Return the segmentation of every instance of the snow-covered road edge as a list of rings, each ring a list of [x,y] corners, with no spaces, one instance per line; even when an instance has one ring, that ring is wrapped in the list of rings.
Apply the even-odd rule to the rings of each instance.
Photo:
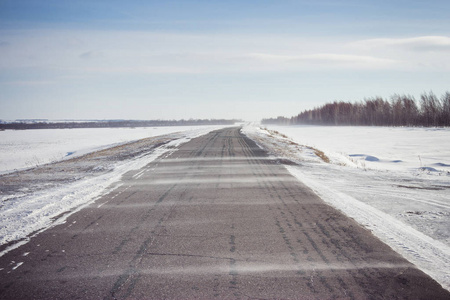
[[[445,288],[450,290],[450,247],[440,242],[435,240],[424,234],[397,220],[391,216],[344,193],[332,189],[323,184],[308,177],[299,167],[291,166],[285,166],[289,172],[309,187],[323,200],[355,220],[373,233],[377,237],[438,282]]]
[[[0,225],[0,245],[11,244],[0,252],[0,256],[28,242],[31,237],[53,226],[63,223],[69,216],[94,202],[102,196],[117,188],[122,175],[130,171],[137,170],[143,167],[158,158],[164,155],[166,156],[177,150],[179,146],[195,138],[205,134],[217,128],[212,128],[208,128],[185,132],[183,136],[171,141],[166,144],[152,150],[150,154],[145,154],[130,160],[117,163],[114,167],[111,172],[97,176],[91,177],[51,189],[33,193],[17,199],[11,199],[3,203],[1,208]]]
[[[352,218],[365,227],[386,244],[430,276],[445,288],[450,290],[450,246],[438,241],[398,220],[392,215],[386,213],[351,196],[335,188],[327,176],[333,176],[330,168],[317,157],[312,149],[295,143],[285,136],[272,134],[254,124],[243,127],[242,132],[256,142],[258,146],[264,149],[277,158],[287,159],[302,164],[302,166],[285,166],[291,174],[313,190],[323,200]],[[318,168],[323,168],[319,176],[305,172]],[[341,180],[359,180],[350,176]],[[339,175],[346,173],[344,168]]]

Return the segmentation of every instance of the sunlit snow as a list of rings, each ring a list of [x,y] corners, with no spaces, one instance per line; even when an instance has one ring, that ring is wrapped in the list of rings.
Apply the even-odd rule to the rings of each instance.
[[[167,127],[131,128],[95,128],[73,129],[50,129],[28,130],[12,130],[0,131],[0,174],[14,171],[20,169],[29,168],[59,160],[66,158],[71,158],[102,149],[144,138],[177,132],[193,130],[205,127],[193,126],[169,126]]]
[[[286,167],[296,177],[311,188],[325,201],[345,213],[370,230],[380,239],[431,276],[445,287],[450,290],[450,184],[450,129],[436,128],[350,127],[306,126],[263,126],[252,124],[243,128],[244,133],[257,141],[259,145],[270,151],[273,156],[294,162]],[[325,162],[317,156],[315,150],[320,150],[329,158],[330,164]]]

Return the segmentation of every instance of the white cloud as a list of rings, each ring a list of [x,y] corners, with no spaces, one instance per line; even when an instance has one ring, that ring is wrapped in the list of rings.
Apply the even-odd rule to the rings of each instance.
[[[347,44],[347,49],[354,52],[385,57],[391,59],[398,60],[403,62],[400,66],[402,70],[416,71],[421,70],[446,71],[450,70],[450,37],[442,36],[419,36],[421,37],[403,38],[384,38],[363,40],[352,42]]]
[[[445,70],[450,68],[445,58],[447,52],[441,51],[450,48],[450,38],[439,36],[418,37],[406,39],[379,39],[363,40],[354,42],[337,38],[305,38],[293,36],[209,34],[182,34],[134,31],[29,30],[8,33],[9,47],[0,47],[0,68],[8,69],[29,68],[48,70],[58,70],[59,76],[70,76],[85,72],[93,73],[128,74],[164,74],[237,73],[299,71],[336,69],[349,70],[405,70],[429,68]],[[437,55],[426,55],[430,49],[441,50]]]
[[[373,68],[382,66],[385,67],[398,63],[398,61],[390,59],[379,58],[371,56],[367,56],[343,54],[321,53],[302,55],[278,55],[259,53],[253,53],[248,55],[249,57],[270,63],[282,63],[286,62],[293,63],[302,63],[326,65],[339,65],[342,67],[351,67],[355,66]]]
[[[450,51],[450,37],[442,36],[424,36],[420,37],[406,38],[397,39],[389,38],[371,39],[354,42],[353,45],[360,47],[366,48],[381,47],[400,47],[406,50],[417,51]]]
[[[153,66],[149,66],[117,67],[111,66],[113,67],[90,67],[79,69],[77,70],[82,71],[95,73],[130,74],[196,74],[205,73],[200,70],[191,69],[187,68],[181,68],[170,66],[163,67]]]

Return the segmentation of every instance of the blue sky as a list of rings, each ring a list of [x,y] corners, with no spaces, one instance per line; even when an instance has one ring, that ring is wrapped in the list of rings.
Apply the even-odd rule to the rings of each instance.
[[[422,92],[434,91],[438,96],[449,90],[450,74],[450,1],[264,1],[124,1],[0,0],[0,119],[38,118],[59,119],[118,119],[242,118],[248,120],[257,120],[264,117],[289,116],[333,100],[355,101],[374,96],[388,97],[396,93],[414,95],[417,99]]]

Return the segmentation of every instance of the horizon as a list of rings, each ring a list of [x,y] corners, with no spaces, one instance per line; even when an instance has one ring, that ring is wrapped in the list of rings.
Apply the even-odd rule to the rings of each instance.
[[[353,102],[376,96],[388,98],[395,94],[408,94],[418,99],[422,93],[432,91],[439,97],[450,89],[450,22],[447,15],[450,5],[448,1],[383,1],[379,2],[347,0],[339,1],[229,1],[225,3],[212,1],[149,1],[145,3],[112,1],[84,1],[70,2],[50,0],[41,3],[26,1],[3,1],[0,5],[0,120],[32,119],[101,120],[122,119],[126,120],[235,119],[253,121],[280,116],[291,117],[304,110],[335,101]]]

